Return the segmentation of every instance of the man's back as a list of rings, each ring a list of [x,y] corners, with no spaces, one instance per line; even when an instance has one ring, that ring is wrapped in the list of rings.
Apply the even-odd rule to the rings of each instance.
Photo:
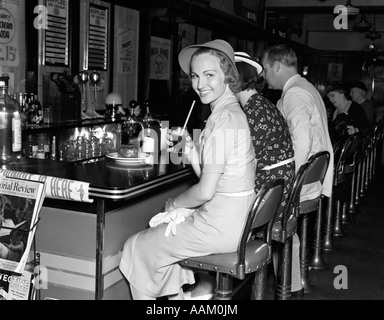
[[[277,104],[278,109],[281,111],[287,122],[291,135],[295,154],[296,172],[301,165],[307,161],[310,156],[320,151],[328,151],[331,155],[329,167],[321,191],[321,186],[310,186],[307,188],[303,188],[302,195],[302,200],[312,199],[321,193],[330,198],[332,191],[333,169],[333,151],[328,128],[328,123],[326,110],[323,99],[315,87],[304,78],[297,74],[287,81],[283,89],[282,97]]]

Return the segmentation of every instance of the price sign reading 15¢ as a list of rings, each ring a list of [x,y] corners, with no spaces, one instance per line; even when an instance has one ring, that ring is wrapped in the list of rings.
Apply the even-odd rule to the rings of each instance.
[[[17,67],[19,58],[17,46],[18,42],[18,34],[17,29],[18,23],[18,19],[14,19],[18,11],[17,5],[11,5],[9,11],[5,8],[0,8],[0,65],[4,66],[13,67]]]

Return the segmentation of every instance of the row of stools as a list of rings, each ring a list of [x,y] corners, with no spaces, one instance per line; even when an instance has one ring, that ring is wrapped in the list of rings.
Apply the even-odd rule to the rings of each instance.
[[[342,229],[343,225],[352,222],[350,215],[356,213],[369,189],[371,183],[375,177],[377,164],[380,157],[384,138],[384,122],[377,122],[369,136],[363,136],[358,134],[350,137],[344,142],[334,145],[334,176],[332,196],[328,198],[321,196],[315,199],[301,201],[300,196],[303,187],[317,183],[323,183],[331,158],[328,151],[322,151],[311,156],[306,163],[301,166],[296,174],[294,183],[289,195],[283,218],[275,221],[278,204],[281,200],[283,180],[279,179],[270,182],[263,186],[263,192],[259,192],[248,218],[238,250],[231,253],[211,255],[191,258],[178,262],[183,266],[187,266],[201,272],[216,272],[215,299],[225,300],[230,299],[248,279],[252,277],[251,299],[261,300],[265,298],[266,285],[266,267],[271,261],[271,251],[273,246],[278,249],[278,257],[277,276],[275,290],[275,298],[279,300],[288,300],[291,296],[292,242],[293,235],[298,231],[300,239],[300,263],[301,279],[305,293],[313,290],[309,280],[309,274],[310,268],[317,270],[324,269],[328,267],[323,258],[325,252],[334,250],[333,238],[346,235]],[[314,232],[312,233],[309,221],[312,214],[316,213]],[[260,226],[268,227],[261,233],[255,231]],[[234,279],[241,280],[234,286]],[[264,213],[268,214],[268,219],[264,218]],[[311,243],[313,250],[311,254]]]
[[[335,143],[333,147],[334,155],[334,169],[333,192],[330,198],[322,198],[319,204],[313,236],[312,247],[313,251],[309,263],[301,261],[304,276],[303,280],[304,292],[310,292],[313,290],[308,278],[308,269],[321,270],[329,268],[324,259],[324,253],[330,252],[335,249],[333,238],[346,236],[343,226],[354,223],[351,215],[358,213],[371,184],[375,177],[378,164],[381,162],[381,156],[384,138],[384,122],[381,121],[376,123],[369,135],[365,136],[358,134],[352,136],[342,143]],[[309,246],[308,242],[301,245]]]

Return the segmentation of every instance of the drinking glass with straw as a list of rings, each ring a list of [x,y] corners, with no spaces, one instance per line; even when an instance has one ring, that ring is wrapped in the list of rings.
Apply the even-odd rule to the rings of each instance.
[[[196,101],[194,100],[191,106],[187,117],[183,127],[172,127],[171,130],[171,140],[174,146],[180,142],[181,142],[184,136],[187,124],[194,108]],[[183,154],[180,152],[177,154],[180,156]]]

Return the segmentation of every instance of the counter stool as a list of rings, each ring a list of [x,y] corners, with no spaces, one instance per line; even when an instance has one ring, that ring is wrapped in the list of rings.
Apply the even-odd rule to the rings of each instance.
[[[374,149],[373,158],[372,173],[373,179],[376,175],[376,173],[378,162],[378,158],[380,163],[381,161],[381,155],[384,137],[384,121],[382,120],[377,123],[377,129],[375,130],[374,137]]]
[[[359,185],[356,183],[361,179],[357,178],[360,173],[359,168],[359,164],[364,161],[363,158],[368,159],[368,156],[364,157],[362,153],[367,154],[367,149],[364,149],[363,142],[362,138],[360,134],[356,134],[352,136],[352,143],[347,158],[347,162],[345,168],[345,173],[351,175],[350,196],[348,202],[348,206],[347,210],[343,210],[342,223],[353,223],[352,219],[350,218],[350,214],[353,214],[357,212],[355,199],[357,198],[355,196],[359,191]]]
[[[310,260],[312,263],[312,268],[321,269],[328,268],[322,258],[322,245],[321,232],[323,216],[321,200],[322,202],[322,194],[313,199],[300,202],[299,222],[300,230],[300,262],[301,276],[304,292],[308,292],[312,291],[312,287],[309,281],[309,270]],[[308,160],[310,167],[305,177],[304,185],[320,182],[322,184],[328,168],[330,159],[330,155],[328,151],[321,151],[311,156]],[[316,217],[314,245],[315,251],[312,260],[310,258],[309,226],[309,215],[312,211],[317,213]]]
[[[334,221],[332,235],[328,234],[327,236],[332,237],[332,236],[339,237],[345,236],[346,234],[343,229],[342,224],[342,211],[346,209],[346,195],[345,188],[346,190],[345,177],[345,169],[347,162],[347,158],[350,153],[350,149],[353,141],[353,137],[349,137],[343,144],[337,162],[334,167],[333,187],[332,198],[334,201],[328,206],[327,211],[327,222],[326,229],[332,228],[331,226],[333,219]],[[334,209],[336,210],[334,213]]]
[[[366,184],[367,188],[369,188],[369,186],[375,177],[376,173],[377,159],[378,152],[380,147],[380,143],[382,144],[383,125],[384,123],[382,120],[374,124],[372,131],[372,133],[369,140],[368,147],[368,167],[367,171]]]
[[[341,152],[343,148],[343,143],[340,141],[338,141],[333,144],[334,161],[333,184],[333,188],[332,193],[328,200],[326,211],[326,216],[324,230],[324,236],[323,251],[331,251],[335,249],[333,242],[333,209],[335,201],[333,193],[334,193],[334,187],[337,181],[336,176],[337,165],[339,161],[341,156]]]
[[[281,220],[274,223],[272,231],[272,240],[281,244],[278,251],[278,258],[277,275],[275,293],[275,300],[288,300],[291,295],[291,283],[292,261],[292,236],[296,233],[298,224],[298,219],[300,207],[300,193],[308,171],[311,167],[310,163],[306,161],[299,169],[295,176],[293,186],[288,196],[286,207]]]
[[[216,283],[214,300],[227,300],[231,299],[241,286],[253,275],[251,295],[251,300],[260,300],[264,299],[267,281],[267,266],[271,259],[271,236],[273,223],[277,214],[277,211],[282,199],[284,184],[284,179],[276,179],[264,184],[256,196],[253,204],[249,212],[240,242],[237,251],[226,253],[191,258],[178,262],[182,266],[198,270],[203,270],[216,272]],[[259,239],[251,236],[259,232],[263,228],[263,239]],[[234,290],[233,286],[233,279],[241,280]]]

